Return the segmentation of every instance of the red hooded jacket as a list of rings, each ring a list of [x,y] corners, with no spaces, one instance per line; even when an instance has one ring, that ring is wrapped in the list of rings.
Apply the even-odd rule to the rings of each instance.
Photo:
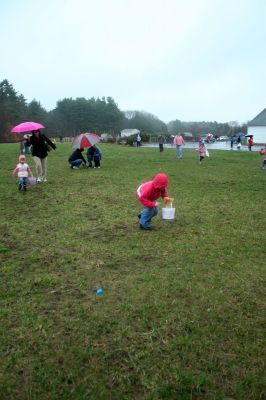
[[[145,182],[139,186],[137,190],[136,195],[138,199],[145,207],[152,208],[156,206],[156,200],[160,197],[164,198],[168,196],[167,189],[166,190],[168,183],[168,178],[166,174],[164,173],[158,173],[151,181]]]

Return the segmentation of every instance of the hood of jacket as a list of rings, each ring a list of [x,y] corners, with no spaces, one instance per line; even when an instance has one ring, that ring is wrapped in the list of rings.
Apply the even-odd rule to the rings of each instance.
[[[164,173],[158,173],[152,180],[154,188],[157,189],[166,188],[168,185],[168,176]]]

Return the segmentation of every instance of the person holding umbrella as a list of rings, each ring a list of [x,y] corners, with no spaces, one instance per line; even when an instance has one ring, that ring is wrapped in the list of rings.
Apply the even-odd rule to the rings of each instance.
[[[96,145],[92,145],[94,146],[89,147],[87,151],[87,156],[89,164],[89,168],[90,166],[92,169],[93,165],[92,162],[94,162],[94,168],[100,168],[100,161],[102,157],[102,154],[99,148]]]
[[[252,149],[252,147],[254,144],[253,136],[251,135],[248,140],[248,148],[250,152]]]
[[[93,132],[88,132],[77,135],[73,140],[72,145],[72,147],[79,151],[74,151],[70,157],[69,160],[70,163],[74,161],[73,168],[74,169],[75,169],[79,168],[81,164],[86,165],[88,165],[85,159],[82,154],[83,150],[88,147],[93,150],[92,151],[93,154],[91,154],[88,149],[87,155],[89,163],[90,168],[92,165],[91,161],[94,159],[96,146],[94,145],[97,143],[101,140],[100,136],[99,136]],[[98,162],[96,166],[100,167],[100,158],[99,156],[98,161]]]
[[[16,133],[32,132],[32,136],[28,136],[28,147],[32,146],[32,155],[36,166],[37,182],[47,182],[47,160],[48,152],[51,148],[56,149],[56,145],[47,137],[41,133],[40,129],[44,128],[44,126],[37,122],[29,121],[21,123],[12,128],[11,132]]]
[[[35,163],[37,178],[37,182],[47,182],[47,160],[48,152],[51,148],[56,149],[56,145],[47,137],[41,133],[40,129],[32,130],[32,136],[29,137],[29,140],[32,147],[32,155]]]

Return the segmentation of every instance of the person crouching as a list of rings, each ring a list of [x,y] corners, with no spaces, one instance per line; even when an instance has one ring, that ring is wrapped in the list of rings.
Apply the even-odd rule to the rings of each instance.
[[[99,148],[95,145],[89,147],[87,151],[87,157],[89,165],[89,167],[93,168],[93,161],[94,163],[94,168],[100,168],[100,161],[102,157],[102,154]]]
[[[68,160],[71,169],[79,169],[81,165],[86,165],[86,161],[82,154],[82,153],[84,150],[84,148],[79,148],[81,149],[76,149],[70,156]]]
[[[164,173],[158,173],[152,180],[142,183],[137,190],[136,195],[138,199],[145,207],[138,216],[140,229],[146,230],[150,230],[151,219],[158,214],[158,203],[156,200],[160,197],[162,197],[165,203],[169,203],[170,199],[167,192],[168,180],[168,176]]]

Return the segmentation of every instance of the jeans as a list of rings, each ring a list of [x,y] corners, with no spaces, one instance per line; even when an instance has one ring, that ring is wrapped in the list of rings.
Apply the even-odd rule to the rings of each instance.
[[[145,228],[149,227],[151,223],[151,219],[155,216],[156,216],[158,212],[158,208],[156,207],[150,208],[146,207],[141,211],[140,215],[140,219],[139,223]]]
[[[83,160],[81,159],[77,159],[73,161],[70,161],[69,163],[73,168],[73,166],[80,167],[80,166],[83,162]]]
[[[20,177],[19,180],[19,184],[25,186],[27,185],[27,178],[25,177]]]
[[[31,153],[30,148],[29,146],[24,146],[23,152],[26,154],[30,154]]]
[[[182,145],[176,145],[177,155],[178,158],[182,158]]]

